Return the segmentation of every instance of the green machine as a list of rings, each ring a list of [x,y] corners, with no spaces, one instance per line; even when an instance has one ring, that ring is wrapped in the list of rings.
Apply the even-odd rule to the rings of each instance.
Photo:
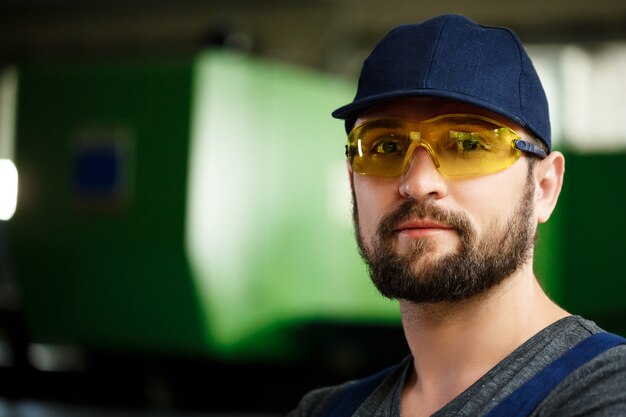
[[[70,65],[24,66],[19,72],[16,162],[20,175],[20,194],[16,214],[9,224],[10,249],[29,331],[34,341],[97,348],[207,355],[220,358],[283,358],[296,355],[302,327],[318,322],[394,326],[399,324],[397,305],[377,295],[358,256],[352,232],[350,195],[343,152],[343,124],[328,117],[331,110],[352,99],[353,83],[305,70],[215,50],[191,60]],[[572,311],[588,315],[613,330],[622,331],[626,311],[623,252],[626,175],[624,154],[568,155],[566,187],[554,218],[541,228],[536,270],[551,295]]]
[[[586,153],[566,152],[566,173],[563,191],[554,217],[539,230],[538,276],[546,278],[545,282],[551,296],[572,313],[592,319],[607,330],[626,335],[626,264],[624,260],[626,224],[626,152],[615,152]]]
[[[289,356],[296,349],[299,326],[316,320],[398,323],[397,307],[375,294],[356,251],[351,224],[351,204],[343,152],[343,125],[329,117],[329,111],[352,97],[351,83],[308,71],[219,51],[204,54],[191,61],[89,65],[26,66],[20,69],[16,154],[21,183],[18,209],[10,225],[13,258],[29,330],[35,341],[110,349],[272,358]]]

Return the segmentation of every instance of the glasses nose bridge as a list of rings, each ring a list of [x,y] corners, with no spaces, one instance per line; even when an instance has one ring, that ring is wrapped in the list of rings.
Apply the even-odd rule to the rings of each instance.
[[[411,140],[408,150],[405,157],[405,164],[408,170],[408,168],[416,150],[420,147],[424,148],[427,152],[431,158],[436,168],[440,168],[440,163],[436,154],[431,144],[422,140],[421,137],[420,131],[411,131],[409,135]]]

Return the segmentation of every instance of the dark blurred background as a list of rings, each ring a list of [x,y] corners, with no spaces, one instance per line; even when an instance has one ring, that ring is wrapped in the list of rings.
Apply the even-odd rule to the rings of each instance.
[[[354,76],[360,67],[361,59],[379,38],[394,25],[419,21],[441,13],[462,13],[481,23],[512,27],[526,43],[579,42],[583,43],[620,40],[626,36],[626,7],[621,0],[603,0],[591,3],[583,0],[557,1],[496,2],[485,0],[467,2],[446,0],[435,2],[392,0],[381,2],[373,0],[266,0],[200,1],[182,0],[175,3],[167,1],[13,1],[3,0],[1,4],[1,23],[0,56],[3,64],[28,61],[49,61],[148,56],[164,57],[192,55],[209,45],[219,44],[251,51],[256,55],[329,72]]]
[[[462,13],[483,24],[512,27],[526,44],[549,94],[555,146],[567,155],[566,184],[555,215],[540,231],[536,271],[550,295],[572,312],[595,320],[604,328],[626,335],[626,293],[623,237],[626,232],[626,135],[622,126],[626,113],[626,2],[620,0],[495,2],[486,0],[425,2],[393,0],[189,1],[0,1],[0,388],[0,416],[133,415],[285,415],[307,390],[361,376],[398,361],[407,353],[395,304],[380,298],[373,289],[353,243],[349,193],[344,171],[342,123],[329,118],[330,111],[351,100],[361,63],[377,40],[396,24],[416,22],[443,13]],[[16,208],[13,203],[16,172],[19,179]]]

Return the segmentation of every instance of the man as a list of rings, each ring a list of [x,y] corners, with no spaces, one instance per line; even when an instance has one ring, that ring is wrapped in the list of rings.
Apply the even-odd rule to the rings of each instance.
[[[391,31],[374,49],[363,65],[355,101],[334,111],[333,116],[346,121],[348,170],[352,187],[355,225],[359,248],[376,286],[384,296],[399,300],[402,322],[411,355],[399,365],[363,381],[317,390],[306,395],[291,416],[463,416],[500,415],[607,416],[626,415],[626,345],[583,318],[570,315],[547,297],[533,273],[533,250],[537,224],[547,221],[556,205],[564,175],[564,156],[552,150],[547,102],[538,76],[516,35],[508,29],[480,26],[461,16],[445,15],[414,25],[403,25]],[[601,348],[589,348],[598,337],[588,338],[596,334],[613,339]]]

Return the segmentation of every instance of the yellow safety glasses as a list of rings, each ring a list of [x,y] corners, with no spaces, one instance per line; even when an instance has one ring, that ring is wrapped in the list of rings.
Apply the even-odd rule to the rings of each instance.
[[[419,147],[425,148],[433,160],[436,167],[443,175],[451,177],[465,177],[478,176],[497,172],[513,165],[520,158],[522,151],[542,158],[546,158],[546,152],[533,144],[523,140],[515,131],[499,122],[482,116],[467,114],[448,114],[419,122],[403,119],[375,119],[367,121],[357,126],[349,133],[346,154],[354,171],[364,175],[390,177],[400,176],[407,171],[414,151]]]

